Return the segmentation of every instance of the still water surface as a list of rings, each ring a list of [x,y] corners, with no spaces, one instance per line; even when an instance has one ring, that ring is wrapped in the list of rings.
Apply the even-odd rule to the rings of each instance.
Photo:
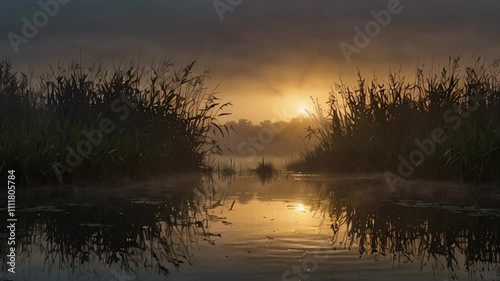
[[[18,260],[15,275],[6,274],[5,245],[0,246],[2,253],[2,280],[269,280],[430,280],[473,279],[500,280],[500,213],[493,195],[483,196],[479,191],[468,191],[453,185],[419,183],[392,193],[379,176],[327,177],[283,173],[274,178],[261,179],[251,174],[222,179],[216,176],[211,181],[207,176],[110,187],[98,186],[82,188],[38,188],[22,190],[23,198],[18,203]],[[6,219],[2,208],[2,222]],[[2,230],[2,239],[7,234]]]

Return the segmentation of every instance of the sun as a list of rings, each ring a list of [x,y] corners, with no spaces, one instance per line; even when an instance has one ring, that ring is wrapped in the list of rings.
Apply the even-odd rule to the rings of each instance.
[[[300,115],[308,115],[308,107],[302,104],[298,104],[300,105],[297,105],[297,113]]]

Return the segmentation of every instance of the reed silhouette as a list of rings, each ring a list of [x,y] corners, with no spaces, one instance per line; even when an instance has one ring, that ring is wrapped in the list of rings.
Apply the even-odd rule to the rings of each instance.
[[[500,183],[500,107],[500,60],[488,65],[484,60],[478,59],[462,70],[459,59],[450,60],[449,66],[443,68],[439,74],[424,74],[423,70],[418,69],[413,82],[408,82],[409,78],[399,73],[390,73],[387,81],[374,80],[368,83],[359,73],[358,85],[353,87],[342,82],[336,85],[336,91],[331,93],[326,111],[316,102],[316,113],[310,114],[318,123],[319,129],[310,128],[307,137],[317,139],[318,145],[314,148],[303,151],[301,160],[289,165],[289,169],[305,171],[336,172],[383,172],[388,171],[401,176],[398,172],[398,167],[402,162],[400,155],[414,171],[405,178],[420,178],[453,179],[467,182]],[[441,130],[441,136],[445,141],[429,145],[426,152],[417,143],[432,139],[434,130]],[[424,159],[412,160],[408,157],[416,150],[421,150]]]
[[[77,62],[51,67],[49,72],[36,79],[26,74],[15,72],[11,61],[2,61],[0,68],[0,172],[7,167],[17,170],[19,181],[26,183],[56,183],[62,175],[65,183],[84,181],[89,182],[119,180],[124,178],[135,179],[178,172],[189,172],[212,168],[207,159],[207,155],[222,153],[220,145],[211,137],[216,133],[223,135],[229,133],[224,125],[220,125],[217,118],[229,114],[223,110],[231,104],[221,102],[215,92],[209,92],[204,85],[206,75],[192,75],[194,62],[177,71],[169,61],[162,61],[147,68],[134,63],[118,65],[110,71],[98,63],[88,67]]]
[[[272,162],[265,162],[264,157],[261,162],[257,165],[255,171],[260,180],[262,184],[269,183],[273,177],[277,174],[277,170]]]

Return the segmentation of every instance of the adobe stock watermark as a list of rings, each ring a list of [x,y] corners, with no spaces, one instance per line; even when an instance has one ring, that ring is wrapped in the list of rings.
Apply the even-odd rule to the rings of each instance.
[[[41,9],[34,13],[31,17],[31,19],[24,17],[21,18],[23,24],[20,31],[20,34],[12,32],[8,33],[7,37],[15,53],[18,54],[20,50],[19,48],[21,44],[28,44],[31,39],[35,38],[38,34],[40,29],[44,27],[49,23],[50,19],[55,17],[60,11],[62,5],[68,4],[72,0],[39,0],[38,4]]]
[[[405,183],[406,179],[412,176],[417,168],[423,164],[426,160],[426,158],[431,156],[435,153],[437,144],[442,144],[449,139],[449,135],[446,134],[444,128],[435,128],[431,133],[430,137],[423,140],[416,139],[414,142],[417,148],[410,152],[407,158],[403,157],[402,154],[398,155],[399,164],[397,170],[399,175],[395,175],[387,170],[384,174],[385,179],[392,193],[396,190],[396,184],[401,183]],[[444,122],[454,130],[458,130],[466,120],[470,117],[471,113],[477,110],[480,106],[480,101],[483,101],[487,99],[487,95],[483,94],[472,94],[466,104],[460,106],[456,105],[453,109],[449,109],[444,112],[442,117]]]
[[[221,22],[223,22],[225,18],[224,14],[228,12],[233,12],[235,8],[243,3],[243,0],[214,0],[212,3],[215,10]]]
[[[237,148],[238,153],[243,156],[249,156],[245,159],[249,162],[253,161],[257,155],[257,153],[266,149],[266,145],[270,144],[275,138],[278,133],[284,130],[285,124],[278,125],[279,121],[275,122],[271,122],[269,126],[262,127],[256,135],[252,135],[247,137],[246,141],[240,143]],[[275,117],[277,117],[277,120],[285,120],[290,119],[297,116],[296,115],[290,114],[286,108],[283,108],[283,111],[279,111],[274,107],[273,112]]]
[[[345,42],[341,42],[339,46],[347,62],[349,63],[353,62],[351,58],[353,54],[360,54],[364,48],[368,47],[371,42],[373,38],[377,37],[381,32],[383,28],[387,27],[391,22],[393,18],[393,15],[397,15],[403,12],[404,8],[399,0],[390,0],[387,5],[387,9],[383,9],[377,12],[373,10],[370,13],[374,19],[366,23],[363,31],[359,26],[354,27],[355,34],[353,40],[353,45]]]

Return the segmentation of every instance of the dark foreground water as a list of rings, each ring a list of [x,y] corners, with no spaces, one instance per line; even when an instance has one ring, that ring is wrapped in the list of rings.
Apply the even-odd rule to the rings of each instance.
[[[19,190],[17,234],[17,259],[16,274],[6,273],[6,229],[1,231],[2,280],[221,280],[452,280],[500,280],[500,212],[495,195],[478,190],[467,190],[458,186],[433,183],[413,183],[392,193],[383,180],[376,176],[327,178],[283,173],[273,179],[261,179],[253,175],[227,179],[195,177],[174,181],[165,180],[147,183],[111,187],[107,186],[40,188]],[[2,207],[0,220],[6,221],[6,210]]]

